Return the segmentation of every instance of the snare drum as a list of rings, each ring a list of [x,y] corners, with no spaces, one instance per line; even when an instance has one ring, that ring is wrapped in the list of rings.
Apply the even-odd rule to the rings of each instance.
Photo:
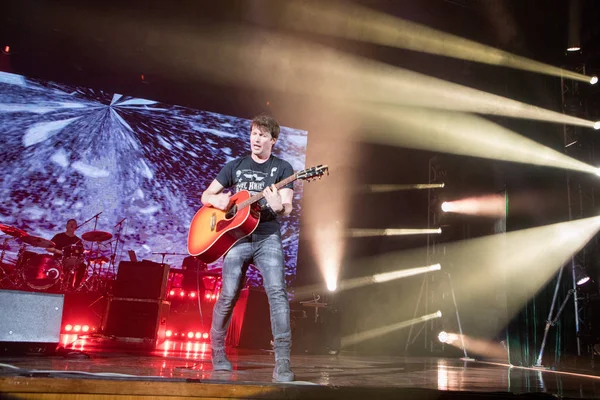
[[[77,267],[81,265],[84,261],[83,257],[83,253],[84,249],[82,243],[77,243],[62,248],[63,255],[62,258],[62,264],[65,269],[72,269]]]
[[[21,266],[22,276],[26,284],[31,288],[41,290],[50,288],[59,281],[62,273],[62,267],[57,259],[50,255],[46,254],[40,254],[27,251],[24,251],[21,255],[19,262]]]

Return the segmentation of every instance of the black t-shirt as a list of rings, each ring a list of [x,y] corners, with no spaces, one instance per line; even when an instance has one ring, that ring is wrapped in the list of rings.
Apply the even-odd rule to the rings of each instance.
[[[277,183],[294,174],[291,164],[275,156],[272,155],[265,163],[258,163],[253,160],[251,156],[247,156],[236,159],[226,164],[216,177],[216,179],[223,187],[228,188],[234,187],[236,193],[242,190],[247,190],[253,195],[262,192],[266,187]],[[257,228],[254,232],[260,234],[270,234],[279,231],[280,226],[273,212],[269,210],[265,199],[264,198],[259,201],[261,208],[261,213],[260,222]],[[293,182],[282,188],[288,188],[293,190]]]
[[[61,250],[66,247],[77,243],[81,243],[83,245],[81,240],[79,237],[75,236],[70,236],[63,232],[63,233],[56,234],[51,240],[51,241],[55,243],[55,248]]]

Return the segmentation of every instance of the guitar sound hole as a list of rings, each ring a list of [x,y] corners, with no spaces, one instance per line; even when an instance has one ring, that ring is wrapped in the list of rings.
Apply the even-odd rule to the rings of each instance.
[[[229,209],[226,214],[226,218],[229,219],[234,217],[237,212],[237,205],[235,205]]]

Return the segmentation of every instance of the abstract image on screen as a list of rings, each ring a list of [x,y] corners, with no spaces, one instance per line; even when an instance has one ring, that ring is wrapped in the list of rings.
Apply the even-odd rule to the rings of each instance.
[[[64,230],[67,219],[75,218],[79,224],[101,212],[95,226],[96,218],[77,229],[77,236],[95,229],[113,234],[113,244],[102,244],[105,252],[112,245],[114,249],[114,237],[118,234],[122,242],[116,252],[115,266],[120,260],[128,260],[127,250],[135,250],[138,258],[162,262],[162,255],[153,253],[179,253],[166,255],[164,262],[177,269],[187,253],[187,235],[190,221],[200,205],[200,196],[225,163],[249,153],[250,120],[70,85],[31,79],[0,71],[0,223],[16,226],[29,234],[51,239],[53,235]],[[302,182],[295,182],[294,213],[281,221],[286,262],[286,278],[290,285],[296,274]],[[273,153],[290,162],[296,172],[305,168],[307,131],[283,127]],[[4,262],[16,262],[18,246],[9,246]],[[250,268],[248,275],[250,285],[261,283],[256,269]],[[221,260],[210,267],[220,267]],[[43,249],[27,249],[43,253]],[[121,225],[114,227],[125,217]]]

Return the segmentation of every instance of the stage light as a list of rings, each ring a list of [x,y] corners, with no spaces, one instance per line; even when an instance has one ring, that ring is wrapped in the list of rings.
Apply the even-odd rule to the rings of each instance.
[[[412,190],[422,190],[440,188],[442,188],[446,185],[443,183],[435,183],[433,184],[381,184],[365,185],[364,191],[375,193],[384,193],[397,191]]]
[[[209,335],[208,333],[204,333],[203,336],[204,339],[208,339]]]
[[[200,332],[196,332],[195,337],[196,339],[200,339],[202,335]]]
[[[210,299],[211,295],[207,293],[205,296],[206,299]]]
[[[436,314],[437,314],[437,317],[442,317],[442,313],[439,309]],[[441,269],[441,265],[440,268],[437,268],[438,270]]]
[[[175,291],[173,290],[172,289],[169,293],[170,297],[171,296],[175,295]]]
[[[385,236],[415,235],[428,234],[438,234],[442,233],[441,228],[425,229],[390,228],[386,229],[349,229],[347,234],[351,237],[362,237]]]
[[[343,280],[339,282],[334,282],[336,285],[334,290],[345,291],[354,289],[377,283],[381,283],[413,276],[439,270],[441,269],[441,263],[419,267],[399,269],[399,270],[371,275],[355,278]],[[316,291],[322,291],[324,286],[320,285],[311,285],[295,289],[295,296],[299,298],[311,298]],[[389,263],[382,263],[382,268],[388,268]],[[331,290],[329,286],[327,288]]]
[[[590,80],[590,84],[595,85],[598,81],[598,77],[596,76],[592,76]]]
[[[194,332],[188,332],[188,338],[190,338],[190,339],[194,337]]]
[[[75,332],[79,332],[81,330],[81,326],[79,325],[75,325],[73,329]]]
[[[600,121],[596,121],[593,126],[594,129],[596,130],[600,130]]]
[[[280,23],[287,29],[295,29],[355,41],[359,41],[387,47],[416,51],[446,57],[533,72],[559,77],[563,76],[584,81],[584,75],[533,60],[442,31],[363,6],[347,4],[349,2],[325,2],[285,2],[285,11],[281,13]],[[572,36],[570,31],[567,51],[580,51],[579,35]]]
[[[5,54],[9,54],[10,52],[10,46],[6,45],[4,48],[4,52]]]
[[[65,327],[65,331],[69,332],[73,330],[73,326],[71,324],[67,324]]]
[[[443,343],[447,343],[448,341],[448,334],[444,331],[443,331],[438,334],[438,340]]]
[[[167,330],[165,333],[166,338],[167,337],[171,337],[172,336],[172,332],[171,330]]]
[[[462,214],[475,215],[493,217],[501,217],[506,215],[506,199],[505,195],[493,194],[475,197],[465,198],[442,203],[441,207],[444,212],[448,212]]]
[[[372,281],[376,283],[381,283],[386,282],[392,280],[403,278],[416,275],[433,271],[441,270],[441,264],[437,263],[429,266],[413,268],[401,270],[385,273],[377,274],[372,276]],[[441,317],[441,312],[438,311],[440,314]]]
[[[580,286],[584,284],[590,280],[590,278],[589,276],[585,276],[577,280],[577,285]]]
[[[180,294],[181,297],[184,297],[185,296],[185,292],[183,291],[181,291]]]
[[[586,273],[583,267],[579,266],[575,266],[575,278],[577,286],[580,286],[586,283],[590,280],[590,278]]]
[[[189,295],[191,298],[195,298],[196,296],[196,292],[190,292]]]
[[[332,292],[336,290],[337,288],[337,282],[334,280],[329,280],[325,283],[327,284],[327,289]]]
[[[425,322],[432,319],[439,318],[439,312],[425,315],[420,317],[405,321],[392,324],[345,336],[341,338],[341,346],[346,347],[366,340],[370,340],[390,333],[391,332]]]
[[[84,325],[82,328],[82,332],[87,332],[89,331],[89,327],[88,325]]]

